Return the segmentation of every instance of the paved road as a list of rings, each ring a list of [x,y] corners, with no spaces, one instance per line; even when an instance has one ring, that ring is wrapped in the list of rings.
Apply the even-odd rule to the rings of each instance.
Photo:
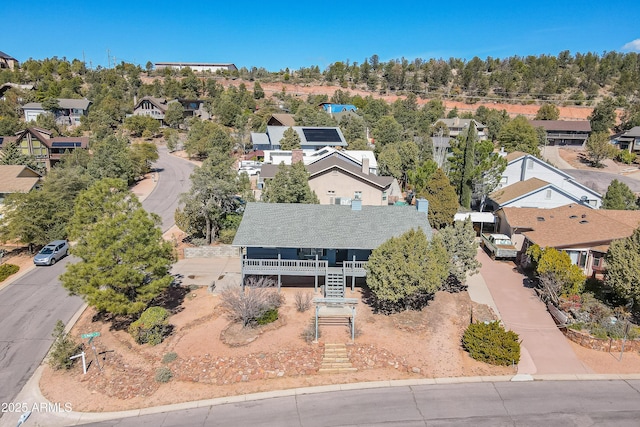
[[[116,426],[120,427],[137,426],[167,427],[172,426],[293,426],[297,427],[356,426],[481,426],[585,426],[589,425],[622,427],[637,426],[640,418],[640,380],[619,381],[574,381],[506,382],[395,387],[288,396],[263,400],[213,406],[86,424],[97,427]]]
[[[581,374],[592,373],[589,369],[582,364],[562,333],[557,327],[543,304],[532,289],[525,284],[523,275],[516,271],[514,262],[491,260],[484,250],[479,249],[478,260],[482,263],[481,274],[485,281],[507,329],[518,333],[525,349],[518,372],[522,374]],[[531,360],[526,359],[530,356]]]
[[[0,403],[12,401],[42,361],[52,344],[51,334],[57,320],[61,320],[66,324],[82,305],[82,298],[69,296],[57,279],[71,259],[68,257],[53,266],[36,268],[0,291]],[[156,165],[159,169],[159,182],[155,189],[143,203],[144,208],[160,215],[162,219],[162,229],[166,232],[174,223],[174,212],[178,203],[179,194],[187,190],[190,183],[188,177],[194,167],[191,163],[168,154],[163,146],[159,151],[160,157]]]
[[[159,160],[154,164],[159,176],[159,182],[155,189],[143,202],[143,207],[148,211],[160,215],[162,222],[161,228],[164,233],[175,224],[174,214],[179,202],[179,197],[181,193],[188,191],[190,184],[189,178],[195,166],[192,163],[169,154],[165,146],[158,148],[159,154]]]
[[[615,179],[626,184],[632,191],[637,193],[640,192],[640,180],[631,177],[608,172],[592,170],[570,169],[565,169],[562,171],[575,178],[576,181],[604,195],[611,181]]]

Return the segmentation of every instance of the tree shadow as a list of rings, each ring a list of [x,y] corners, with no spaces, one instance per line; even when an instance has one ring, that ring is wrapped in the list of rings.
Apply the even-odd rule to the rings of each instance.
[[[181,312],[184,308],[182,305],[186,295],[190,292],[190,288],[179,285],[172,285],[165,290],[162,294],[155,298],[150,302],[149,306],[157,306],[162,307],[169,311],[172,315]]]
[[[364,303],[370,306],[375,314],[381,314],[388,315],[409,310],[419,311],[428,306],[429,302],[433,300],[435,296],[434,294],[420,293],[409,296],[396,302],[383,301],[377,298],[366,285],[362,287],[362,299]]]

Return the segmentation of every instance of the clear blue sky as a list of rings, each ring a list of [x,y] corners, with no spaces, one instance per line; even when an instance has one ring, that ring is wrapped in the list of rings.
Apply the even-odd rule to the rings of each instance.
[[[74,1],[70,2],[3,0],[0,5],[0,15],[4,24],[0,38],[0,50],[22,61],[56,56],[83,59],[95,66],[108,66],[108,50],[112,59],[144,65],[148,62],[231,62],[240,67],[263,67],[270,71],[319,65],[322,71],[331,62],[351,60],[359,63],[376,53],[382,62],[403,57],[408,59],[493,57],[502,58],[514,55],[557,55],[560,51],[601,53],[605,51],[640,52],[640,0],[556,1],[421,1],[392,0],[372,1],[289,1],[285,2],[146,0]]]

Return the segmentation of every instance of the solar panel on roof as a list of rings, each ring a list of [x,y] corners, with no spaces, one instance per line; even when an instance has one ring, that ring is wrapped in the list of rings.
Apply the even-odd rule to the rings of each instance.
[[[53,142],[52,145],[52,147],[66,148],[70,148],[79,147],[80,145],[80,143],[72,142]]]
[[[318,129],[307,128],[303,128],[302,131],[307,141],[312,142],[342,142],[338,133],[337,129],[332,128]]]

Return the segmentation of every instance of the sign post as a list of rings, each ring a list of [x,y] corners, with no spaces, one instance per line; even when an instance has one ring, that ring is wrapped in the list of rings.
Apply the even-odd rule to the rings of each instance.
[[[95,346],[92,342],[95,337],[99,337],[100,336],[100,332],[92,332],[90,333],[83,334],[80,336],[84,339],[89,339],[89,344],[91,344],[92,349],[94,353],[95,359],[96,364],[101,371],[102,369],[99,363],[97,352]]]

